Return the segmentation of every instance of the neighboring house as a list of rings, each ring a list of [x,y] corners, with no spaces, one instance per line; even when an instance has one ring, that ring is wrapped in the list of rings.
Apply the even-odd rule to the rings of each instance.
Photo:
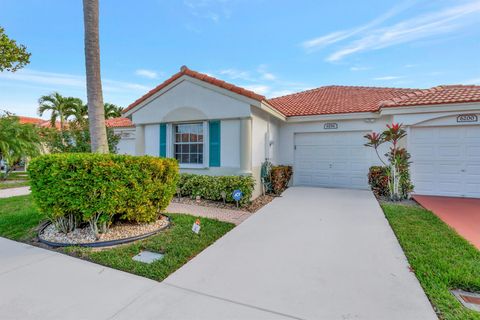
[[[120,140],[117,146],[117,154],[135,154],[135,127],[132,123],[130,119],[126,118],[113,118],[111,119],[106,119],[105,123],[107,127],[112,128],[115,134],[120,136]],[[51,121],[38,118],[21,116],[16,116],[19,118],[19,122],[23,124],[33,124],[37,125],[41,127],[51,127]],[[55,124],[55,127],[60,131],[60,123],[58,120]],[[67,122],[64,126],[68,126]]]
[[[117,154],[135,154],[135,127],[129,118],[113,118],[111,119],[106,119],[105,122],[106,126],[113,129],[114,133],[121,137],[117,145]]]
[[[22,116],[16,116],[19,118],[19,122],[22,124],[33,124],[37,125],[41,127],[48,127],[48,128],[52,127],[51,122],[50,120],[46,120],[39,118],[30,117]],[[61,121],[56,121],[55,124],[56,129],[60,130],[61,127],[60,122]]]
[[[475,197],[480,197],[480,125],[478,118],[480,111],[480,86],[441,86],[426,90],[389,88],[338,86],[328,86],[271,99],[182,66],[180,71],[133,103],[124,110],[124,116],[132,120],[135,130],[135,154],[178,158],[182,172],[216,175],[252,174],[258,182],[254,196],[260,195],[259,181],[261,164],[267,159],[276,164],[292,165],[294,169],[293,185],[351,188],[368,188],[367,179],[368,167],[379,163],[372,148],[364,147],[366,132],[383,131],[388,123],[399,122],[407,126],[408,137],[403,142],[412,155],[411,173],[416,192],[422,194]]]

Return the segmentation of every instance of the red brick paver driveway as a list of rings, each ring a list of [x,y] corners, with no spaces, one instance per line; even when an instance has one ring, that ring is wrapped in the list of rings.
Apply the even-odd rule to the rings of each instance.
[[[447,197],[433,196],[415,195],[414,198],[418,203],[435,214],[446,223],[453,228],[462,236],[478,248],[480,250],[480,199],[476,198],[465,198]]]

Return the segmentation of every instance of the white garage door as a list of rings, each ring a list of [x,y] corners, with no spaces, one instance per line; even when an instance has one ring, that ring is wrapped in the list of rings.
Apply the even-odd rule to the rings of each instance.
[[[449,127],[412,127],[409,139],[409,150],[412,156],[412,163],[411,168],[412,180],[415,186],[415,193],[419,194],[470,197],[480,197],[480,126],[453,126]]]
[[[299,185],[348,188],[359,188],[364,189],[368,188],[368,180],[367,178],[368,170],[372,163],[372,149],[368,148],[364,146],[365,140],[363,137],[367,132],[357,131],[353,132],[317,133],[295,133],[294,184]]]

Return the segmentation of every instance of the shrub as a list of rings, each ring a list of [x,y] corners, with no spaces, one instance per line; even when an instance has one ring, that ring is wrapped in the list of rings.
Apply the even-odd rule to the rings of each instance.
[[[222,191],[226,192],[226,202],[235,202],[232,196],[234,190],[239,189],[243,192],[243,197],[240,202],[241,206],[248,204],[251,198],[255,183],[253,177],[249,175],[245,176],[217,176],[201,175],[181,173],[178,185],[181,195],[185,196],[189,196],[193,198],[200,196],[205,199],[217,201],[222,200]]]
[[[389,173],[387,167],[377,166],[372,166],[369,170],[368,178],[368,182],[372,190],[376,197],[389,196]]]
[[[366,146],[374,149],[380,161],[387,167],[388,173],[388,194],[391,200],[395,201],[407,198],[409,194],[414,188],[410,181],[409,169],[410,161],[409,163],[410,155],[406,149],[399,146],[399,143],[407,134],[402,124],[395,123],[386,126],[388,128],[381,133],[372,132],[364,136],[367,140]],[[391,145],[390,150],[386,155],[388,162],[387,164],[378,153],[378,149],[383,143],[388,143]]]
[[[291,166],[272,166],[270,176],[271,174],[271,186],[273,193],[278,194],[282,193],[287,187],[293,172]]]
[[[175,192],[178,176],[178,165],[176,160],[145,156],[139,157],[125,155],[74,153],[72,154],[50,154],[33,159],[28,169],[31,180],[31,188],[33,197],[38,208],[54,223],[59,226],[66,226],[65,230],[81,222],[88,222],[96,235],[98,231],[98,227],[107,226],[115,220],[122,220],[142,223],[156,220],[161,211],[166,208]]]

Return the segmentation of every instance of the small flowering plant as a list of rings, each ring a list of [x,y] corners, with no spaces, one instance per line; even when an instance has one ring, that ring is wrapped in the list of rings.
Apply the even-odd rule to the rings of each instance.
[[[403,125],[398,123],[387,125],[387,129],[381,133],[372,132],[364,136],[367,140],[365,146],[373,148],[381,162],[385,165],[388,182],[388,192],[391,200],[397,201],[408,197],[409,193],[413,190],[413,186],[410,181],[409,170],[410,160],[409,162],[410,156],[406,149],[399,146],[400,140],[406,136],[406,132]],[[391,145],[388,153],[385,154],[387,162],[379,155],[379,147],[385,143],[390,143]]]

